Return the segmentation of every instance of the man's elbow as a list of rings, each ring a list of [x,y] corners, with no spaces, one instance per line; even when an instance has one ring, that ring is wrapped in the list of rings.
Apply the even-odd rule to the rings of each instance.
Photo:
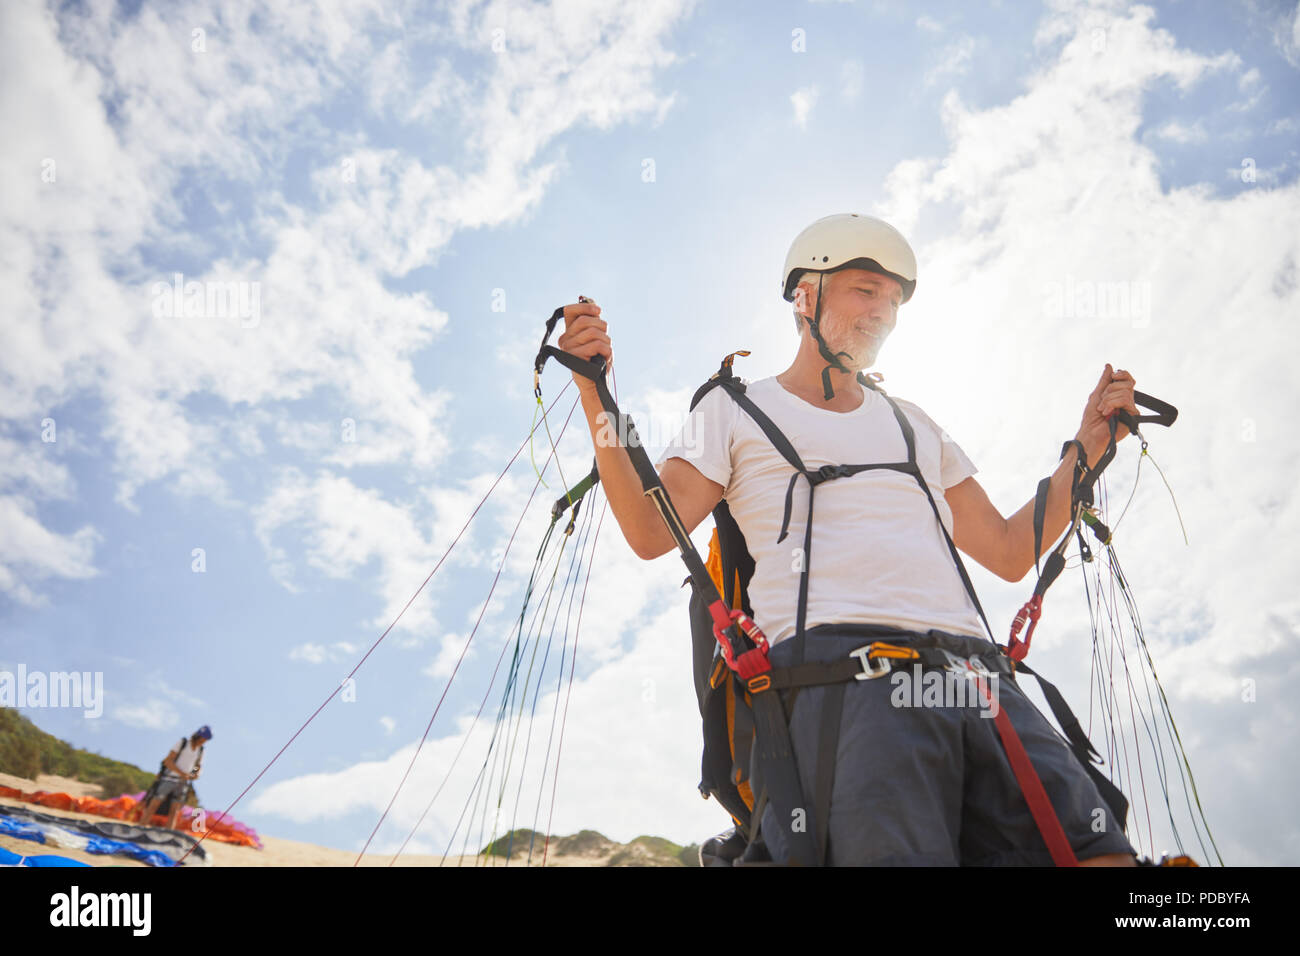
[[[1028,567],[1022,567],[1018,566],[1014,568],[1005,568],[997,573],[1000,578],[1012,584],[1018,583],[1024,579],[1028,572]]]
[[[1013,584],[1021,582],[1033,568],[1033,562],[1020,555],[1008,557],[1001,562],[1000,568],[993,571],[1002,579]]]
[[[643,561],[649,561],[657,559],[672,549],[672,542],[666,545],[661,541],[639,540],[635,542],[628,541],[635,555]]]
[[[1029,548],[1021,549],[1013,547],[1009,522],[1006,527],[1001,559],[994,568],[990,569],[1000,578],[1010,583],[1017,583],[1022,581],[1034,564],[1028,557]]]

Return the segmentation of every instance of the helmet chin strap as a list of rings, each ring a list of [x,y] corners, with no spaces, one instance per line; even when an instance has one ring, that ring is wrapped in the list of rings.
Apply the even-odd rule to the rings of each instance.
[[[820,354],[828,363],[822,373],[825,400],[830,401],[834,395],[831,383],[831,372],[833,368],[851,375],[853,371],[844,365],[839,356],[853,357],[850,353],[842,351],[838,353],[832,353],[820,332],[820,315],[822,304],[822,280],[825,273],[819,273],[817,301],[814,318],[808,319],[810,331],[818,345]]]

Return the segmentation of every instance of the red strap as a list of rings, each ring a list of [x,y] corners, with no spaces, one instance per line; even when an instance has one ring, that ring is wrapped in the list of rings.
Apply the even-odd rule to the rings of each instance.
[[[1078,861],[1042,784],[1005,710],[999,707],[996,711],[995,722],[1010,764],[1037,826],[1051,854],[1055,866],[1078,866]],[[986,705],[990,704],[985,681],[977,677],[977,684]]]

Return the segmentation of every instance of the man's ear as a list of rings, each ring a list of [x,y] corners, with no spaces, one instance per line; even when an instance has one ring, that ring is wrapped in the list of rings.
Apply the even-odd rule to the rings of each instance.
[[[802,285],[796,288],[793,302],[796,309],[800,310],[801,314],[807,307],[807,291]]]

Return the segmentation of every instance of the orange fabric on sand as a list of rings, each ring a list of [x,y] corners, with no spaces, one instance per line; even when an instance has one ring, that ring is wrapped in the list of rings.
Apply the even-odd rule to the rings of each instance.
[[[107,818],[127,821],[131,812],[137,805],[137,801],[129,795],[124,794],[109,801],[91,797],[75,797],[66,793],[41,791],[27,792],[0,785],[0,796],[61,810],[84,813]],[[255,836],[235,828],[232,824],[223,821],[207,824],[207,838],[229,844],[261,848],[260,843]],[[155,815],[151,825],[165,827],[169,821],[166,817]]]

